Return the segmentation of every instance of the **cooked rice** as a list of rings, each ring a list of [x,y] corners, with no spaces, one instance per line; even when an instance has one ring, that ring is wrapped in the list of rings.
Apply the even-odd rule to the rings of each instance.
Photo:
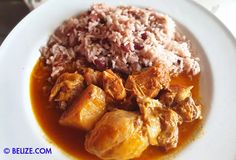
[[[189,73],[196,76],[200,71],[200,67],[198,62],[198,58],[193,57],[190,49],[190,45],[188,41],[176,31],[175,23],[171,18],[166,15],[162,14],[150,9],[142,9],[134,7],[126,6],[110,7],[103,4],[93,4],[89,10],[76,17],[71,18],[62,24],[49,39],[47,46],[41,48],[42,58],[45,60],[46,64],[52,68],[51,77],[55,77],[68,70],[68,68],[79,67],[84,64],[89,64],[100,70],[107,68],[111,68],[124,73],[129,73],[133,71],[138,71],[145,67],[149,67],[158,63],[163,63],[167,65],[172,74],[179,74],[183,72]]]

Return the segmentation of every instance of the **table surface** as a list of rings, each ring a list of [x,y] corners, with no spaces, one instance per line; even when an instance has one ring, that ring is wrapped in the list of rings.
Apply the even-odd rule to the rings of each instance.
[[[0,0],[0,44],[19,21],[26,15],[30,12],[30,11],[24,3],[23,0]],[[236,0],[193,0],[195,1],[206,8],[219,18],[222,21],[235,37],[236,37],[236,21],[234,20],[236,16]]]
[[[24,3],[23,1],[19,0],[0,0],[0,45],[2,42],[9,33],[20,20],[26,15],[30,12],[30,11]]]

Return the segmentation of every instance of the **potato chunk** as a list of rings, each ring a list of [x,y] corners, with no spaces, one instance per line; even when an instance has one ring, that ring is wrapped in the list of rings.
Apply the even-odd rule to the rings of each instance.
[[[122,110],[115,110],[106,113],[95,126],[87,135],[85,141],[85,148],[88,152],[97,156],[102,159],[113,160],[123,160],[135,158],[140,156],[143,151],[148,147],[148,140],[147,135],[143,133],[142,129],[143,127],[143,123],[139,114]]]
[[[122,79],[111,70],[110,69],[103,72],[103,87],[106,93],[110,96],[115,100],[121,100],[125,98],[126,96],[126,91],[123,84]]]
[[[96,86],[91,84],[82,92],[82,94],[68,110],[64,112],[59,121],[60,125],[70,126],[78,128],[85,130],[89,130],[93,128],[94,124],[98,121],[105,112],[106,108],[105,107],[105,94],[103,90]]]
[[[131,75],[129,76],[125,86],[127,90],[132,92],[134,95],[139,96],[144,96],[153,98],[153,97],[157,96],[157,95],[161,89],[168,87],[170,80],[170,76],[167,68],[166,68],[162,65],[161,65],[157,67],[151,67],[146,70],[139,73],[140,74]]]

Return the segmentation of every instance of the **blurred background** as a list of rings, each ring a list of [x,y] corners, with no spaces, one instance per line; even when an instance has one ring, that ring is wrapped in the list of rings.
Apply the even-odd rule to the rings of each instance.
[[[8,34],[21,19],[30,12],[29,8],[25,5],[24,1],[20,0],[0,0],[0,45],[4,39]]]
[[[5,38],[18,22],[32,10],[37,7],[42,3],[46,1],[47,0],[0,0],[0,46],[1,44]],[[236,38],[236,21],[234,20],[236,16],[236,0],[193,0],[195,1],[201,5],[206,8],[218,17],[229,29],[234,35]]]

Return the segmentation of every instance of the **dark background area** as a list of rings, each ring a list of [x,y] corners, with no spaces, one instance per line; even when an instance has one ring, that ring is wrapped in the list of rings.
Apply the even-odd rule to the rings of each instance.
[[[5,38],[9,33],[23,17],[25,17],[30,11],[25,4],[23,0],[0,0],[0,46],[1,44]]]

